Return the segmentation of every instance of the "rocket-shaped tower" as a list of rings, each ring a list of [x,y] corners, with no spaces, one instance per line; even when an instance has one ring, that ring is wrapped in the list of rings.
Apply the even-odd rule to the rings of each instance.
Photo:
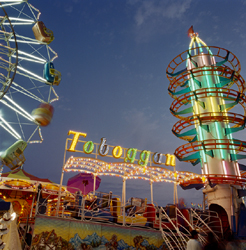
[[[246,99],[244,92],[246,87],[245,82],[240,74],[241,67],[238,58],[227,50],[218,47],[208,46],[199,38],[198,34],[193,31],[193,26],[187,31],[191,39],[189,49],[176,57],[172,60],[167,69],[167,76],[170,81],[169,92],[174,99],[171,105],[170,110],[173,115],[180,119],[173,127],[172,132],[178,137],[189,142],[176,149],[175,154],[180,161],[190,162],[194,165],[201,163],[202,174],[206,177],[205,189],[203,191],[206,195],[208,203],[209,209],[217,211],[222,218],[224,230],[231,228],[235,233],[237,222],[237,215],[242,201],[238,197],[238,191],[243,184],[239,168],[238,160],[246,157],[242,153],[246,151],[246,143],[233,138],[235,132],[244,129],[245,125],[246,106],[245,103]],[[244,113],[243,115],[235,114],[233,110],[238,110],[240,105]]]

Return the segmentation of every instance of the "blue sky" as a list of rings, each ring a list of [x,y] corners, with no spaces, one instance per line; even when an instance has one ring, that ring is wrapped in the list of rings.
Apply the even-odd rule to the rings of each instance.
[[[102,137],[106,137],[109,145],[120,145],[126,148],[134,147],[140,150],[149,150],[153,152],[173,153],[177,147],[185,143],[173,135],[171,130],[177,119],[173,117],[169,110],[172,100],[167,91],[169,83],[166,77],[166,69],[170,61],[180,53],[188,49],[189,41],[187,34],[189,27],[193,25],[194,29],[207,44],[225,48],[233,52],[241,62],[242,68],[241,74],[245,79],[246,57],[246,35],[245,31],[246,15],[246,1],[211,0],[203,1],[191,0],[173,1],[141,0],[73,0],[67,1],[55,0],[29,1],[42,12],[40,19],[50,29],[54,31],[55,39],[50,45],[58,54],[54,67],[62,73],[62,80],[56,91],[60,97],[59,101],[54,103],[55,112],[51,125],[42,129],[44,140],[42,144],[32,144],[25,150],[26,162],[23,169],[32,174],[59,183],[67,134],[69,130],[79,131],[87,133],[87,139],[99,143]],[[172,184],[154,184],[154,198],[161,206],[172,202]],[[129,181],[127,185],[127,197],[135,196],[145,198],[150,198],[150,191],[148,183],[143,181],[139,182]],[[100,191],[111,191],[121,194],[122,179],[102,177]],[[183,191],[178,188],[179,197],[184,197],[187,203],[201,203],[202,191]],[[200,165],[194,166],[187,163],[181,163],[177,161],[177,169],[200,173]],[[71,175],[65,174],[64,185]],[[241,139],[245,137],[242,132]]]

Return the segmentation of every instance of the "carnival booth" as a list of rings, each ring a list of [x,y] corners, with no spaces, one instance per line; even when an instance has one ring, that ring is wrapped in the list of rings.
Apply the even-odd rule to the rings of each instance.
[[[21,169],[17,169],[12,171],[8,172],[2,174],[1,178],[0,187],[0,198],[4,200],[12,203],[13,208],[17,215],[20,223],[26,223],[28,217],[29,223],[33,223],[34,216],[37,212],[49,215],[51,205],[53,208],[56,202],[59,191],[59,185],[49,180],[50,179],[39,178],[26,172],[25,170]],[[61,193],[62,201],[65,199],[73,199],[73,197],[65,188],[61,188]],[[41,195],[37,195],[39,190]],[[38,204],[38,210],[36,208]]]

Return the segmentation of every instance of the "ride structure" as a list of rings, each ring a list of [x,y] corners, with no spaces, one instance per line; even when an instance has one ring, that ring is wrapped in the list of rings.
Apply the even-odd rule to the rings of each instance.
[[[236,56],[229,51],[219,47],[209,46],[199,38],[198,33],[194,33],[193,26],[187,31],[191,39],[188,50],[180,54],[171,61],[166,70],[170,84],[168,90],[170,94],[174,99],[171,105],[170,110],[173,115],[180,119],[173,127],[172,132],[181,139],[189,142],[177,148],[174,154],[180,161],[189,162],[193,165],[201,164],[202,174],[206,177],[208,181],[203,191],[208,206],[210,210],[217,211],[222,219],[224,232],[231,228],[232,232],[236,232],[238,221],[238,214],[243,200],[238,196],[238,192],[245,183],[241,175],[238,160],[246,158],[246,155],[240,154],[245,152],[246,142],[241,141],[233,138],[233,133],[244,129],[245,125],[246,106],[245,105],[246,99],[244,93],[246,85],[244,80],[240,74],[241,67],[239,61]],[[241,115],[230,111],[235,107],[240,105],[245,113]]]
[[[57,53],[48,45],[55,39],[52,31],[46,28],[43,22],[39,20],[41,12],[25,0],[0,0],[0,103],[1,107],[0,120],[0,133],[1,137],[0,148],[0,158],[1,162],[0,167],[7,166],[12,170],[22,166],[25,161],[24,151],[28,144],[42,142],[43,138],[41,132],[41,127],[46,126],[50,123],[53,116],[53,108],[51,103],[59,99],[55,91],[55,86],[58,86],[61,80],[61,73],[54,68],[54,61],[57,57]]]

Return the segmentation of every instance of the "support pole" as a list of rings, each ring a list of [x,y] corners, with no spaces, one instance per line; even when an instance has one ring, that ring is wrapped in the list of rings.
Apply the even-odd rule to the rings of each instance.
[[[150,184],[151,194],[151,202],[153,205],[153,182],[154,181],[150,180]]]
[[[81,218],[82,222],[84,220],[85,210],[85,201],[86,195],[83,195],[82,200],[82,207]]]
[[[122,194],[122,208],[123,222],[123,226],[125,226],[125,206],[126,200],[125,202],[126,196],[126,181],[124,177],[123,178]]]
[[[37,193],[33,194],[33,197],[31,209],[29,217],[30,217],[31,219],[32,215],[34,204],[36,194]]]
[[[60,183],[58,196],[57,207],[56,212],[56,216],[60,215],[59,214],[59,210],[61,197],[62,184],[63,182],[64,172],[64,168],[65,164],[66,154],[68,139],[66,141],[64,156],[63,164],[62,169]]]
[[[59,216],[59,210],[61,197],[62,183],[63,183],[64,171],[63,167],[62,166],[62,171],[61,176],[59,190],[58,199],[57,203],[56,216]]]
[[[97,178],[96,174],[93,174],[94,178],[93,189],[93,195],[95,195],[96,181],[96,176]]]
[[[175,206],[178,202],[178,198],[177,187],[177,175],[175,165],[174,167],[174,175],[175,179],[174,186],[174,190],[173,203]]]
[[[173,200],[173,204],[177,204],[178,202],[177,189],[177,184],[175,181],[174,186],[174,193]]]

